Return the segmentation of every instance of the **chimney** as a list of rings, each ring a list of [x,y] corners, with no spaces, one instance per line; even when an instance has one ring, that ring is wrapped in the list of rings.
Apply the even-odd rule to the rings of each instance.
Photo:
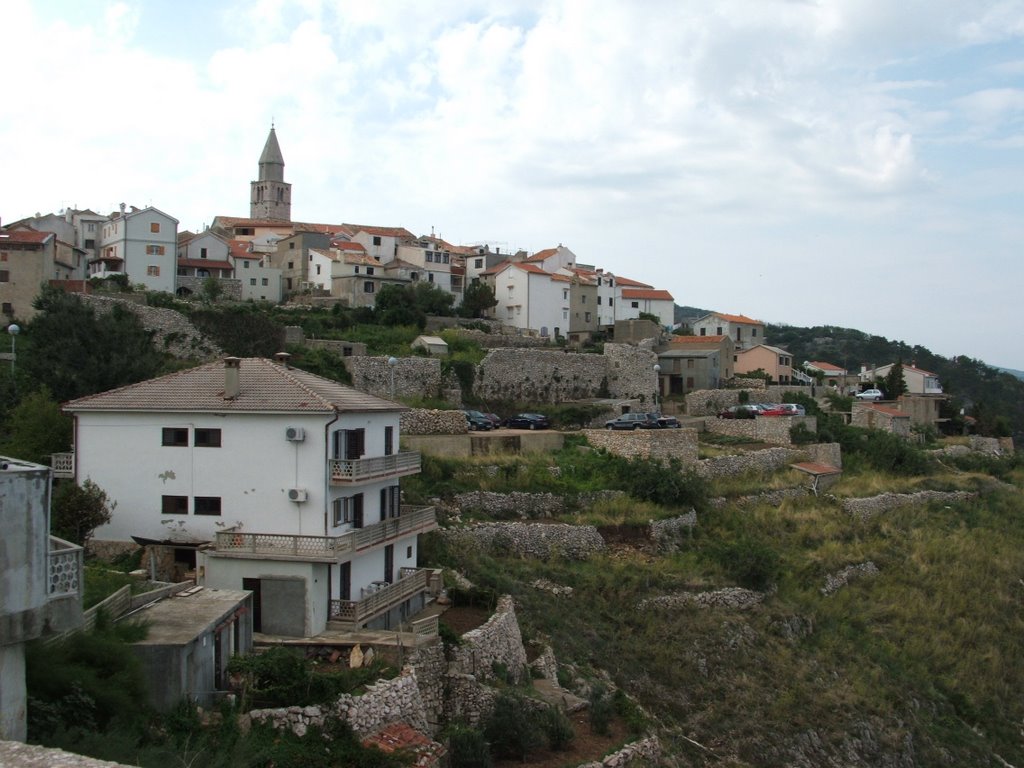
[[[289,362],[291,355],[286,352],[279,352],[274,355],[275,361],[280,365],[285,368],[289,368]]]
[[[239,396],[240,390],[240,365],[241,359],[236,357],[226,357],[224,360],[225,376],[224,400],[234,400]]]

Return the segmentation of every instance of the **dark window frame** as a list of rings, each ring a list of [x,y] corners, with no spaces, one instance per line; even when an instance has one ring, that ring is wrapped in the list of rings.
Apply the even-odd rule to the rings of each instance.
[[[194,428],[193,433],[193,443],[194,447],[216,447],[218,448],[222,446],[222,431],[218,428]]]
[[[222,512],[222,501],[221,497],[214,497],[196,496],[193,500],[193,514],[204,516],[221,516]]]
[[[161,515],[188,515],[188,496],[174,495],[161,495]]]
[[[162,428],[162,434],[161,445],[165,447],[187,447],[189,443],[189,428]]]

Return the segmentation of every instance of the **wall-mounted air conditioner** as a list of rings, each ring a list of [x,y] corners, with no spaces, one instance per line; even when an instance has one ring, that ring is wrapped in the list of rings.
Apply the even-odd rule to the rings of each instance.
[[[287,440],[293,442],[302,442],[305,438],[305,430],[301,427],[287,427],[285,434]]]
[[[306,502],[308,495],[306,489],[296,488],[292,488],[287,490],[288,500],[292,502],[301,503]]]

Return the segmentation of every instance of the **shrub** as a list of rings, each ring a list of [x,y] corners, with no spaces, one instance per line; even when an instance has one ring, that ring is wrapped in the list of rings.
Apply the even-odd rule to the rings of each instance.
[[[453,725],[447,731],[449,755],[449,768],[490,768],[493,764],[488,744],[483,733],[476,729],[461,725]]]
[[[547,740],[548,747],[556,751],[565,751],[575,736],[572,723],[561,708],[553,706],[542,711],[538,717],[541,728]]]
[[[54,535],[77,544],[85,544],[98,527],[109,522],[117,502],[111,502],[105,492],[88,478],[80,486],[70,483],[61,484],[54,495],[51,528]]]
[[[504,690],[496,699],[494,709],[485,726],[484,732],[496,756],[504,758],[513,758],[525,761],[529,753],[540,746],[542,742],[542,734],[535,716],[528,706],[524,697],[520,694]]]
[[[591,691],[589,714],[591,727],[596,734],[605,735],[610,734],[610,726],[615,710],[614,702],[603,685],[595,685]]]
[[[808,429],[805,424],[802,422],[797,424],[790,429],[790,436],[791,442],[795,445],[801,445],[813,443],[817,440],[817,434]]]
[[[739,585],[750,589],[763,590],[771,586],[779,576],[781,568],[779,555],[767,544],[747,534],[742,534],[738,539],[722,542],[714,548],[712,554],[727,575]]]

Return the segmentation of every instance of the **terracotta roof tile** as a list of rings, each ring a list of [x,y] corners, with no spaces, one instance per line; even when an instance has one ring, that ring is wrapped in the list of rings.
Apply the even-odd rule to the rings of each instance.
[[[0,244],[8,243],[29,244],[42,244],[54,237],[54,233],[37,231],[33,229],[15,229],[0,231]]]
[[[910,418],[910,414],[901,411],[892,407],[875,404],[868,404],[866,407],[871,410],[896,418],[897,417]]]
[[[543,261],[557,253],[557,248],[549,248],[537,252],[525,260],[525,262],[536,262]]]
[[[394,237],[401,239],[415,239],[415,236],[409,231],[403,227],[388,227],[361,225],[346,223],[345,227],[349,228],[352,232],[356,234],[361,231],[372,235]]]
[[[181,412],[317,413],[364,411],[404,411],[405,407],[296,368],[287,368],[266,358],[245,358],[240,360],[240,395],[232,400],[224,400],[225,366],[223,360],[64,403],[64,408],[71,412],[86,411]]]
[[[711,315],[718,317],[729,322],[746,324],[763,325],[762,321],[757,320],[741,315],[736,315],[714,312]]]
[[[250,251],[250,242],[231,238],[228,243],[230,254],[233,258],[237,259],[241,258],[246,259],[258,259],[258,256]]]
[[[632,289],[626,288],[622,290],[622,299],[629,299],[656,300],[674,301],[672,296],[667,290],[645,289]]]
[[[844,373],[845,370],[833,364],[820,361],[809,361],[805,364],[812,366],[826,372],[833,371],[839,373]]]
[[[680,344],[711,344],[718,345],[727,337],[723,335],[712,335],[710,336],[673,336],[669,343],[673,345]]]
[[[620,276],[615,278],[617,284],[621,287],[646,288],[650,289],[654,286],[641,282]]]

